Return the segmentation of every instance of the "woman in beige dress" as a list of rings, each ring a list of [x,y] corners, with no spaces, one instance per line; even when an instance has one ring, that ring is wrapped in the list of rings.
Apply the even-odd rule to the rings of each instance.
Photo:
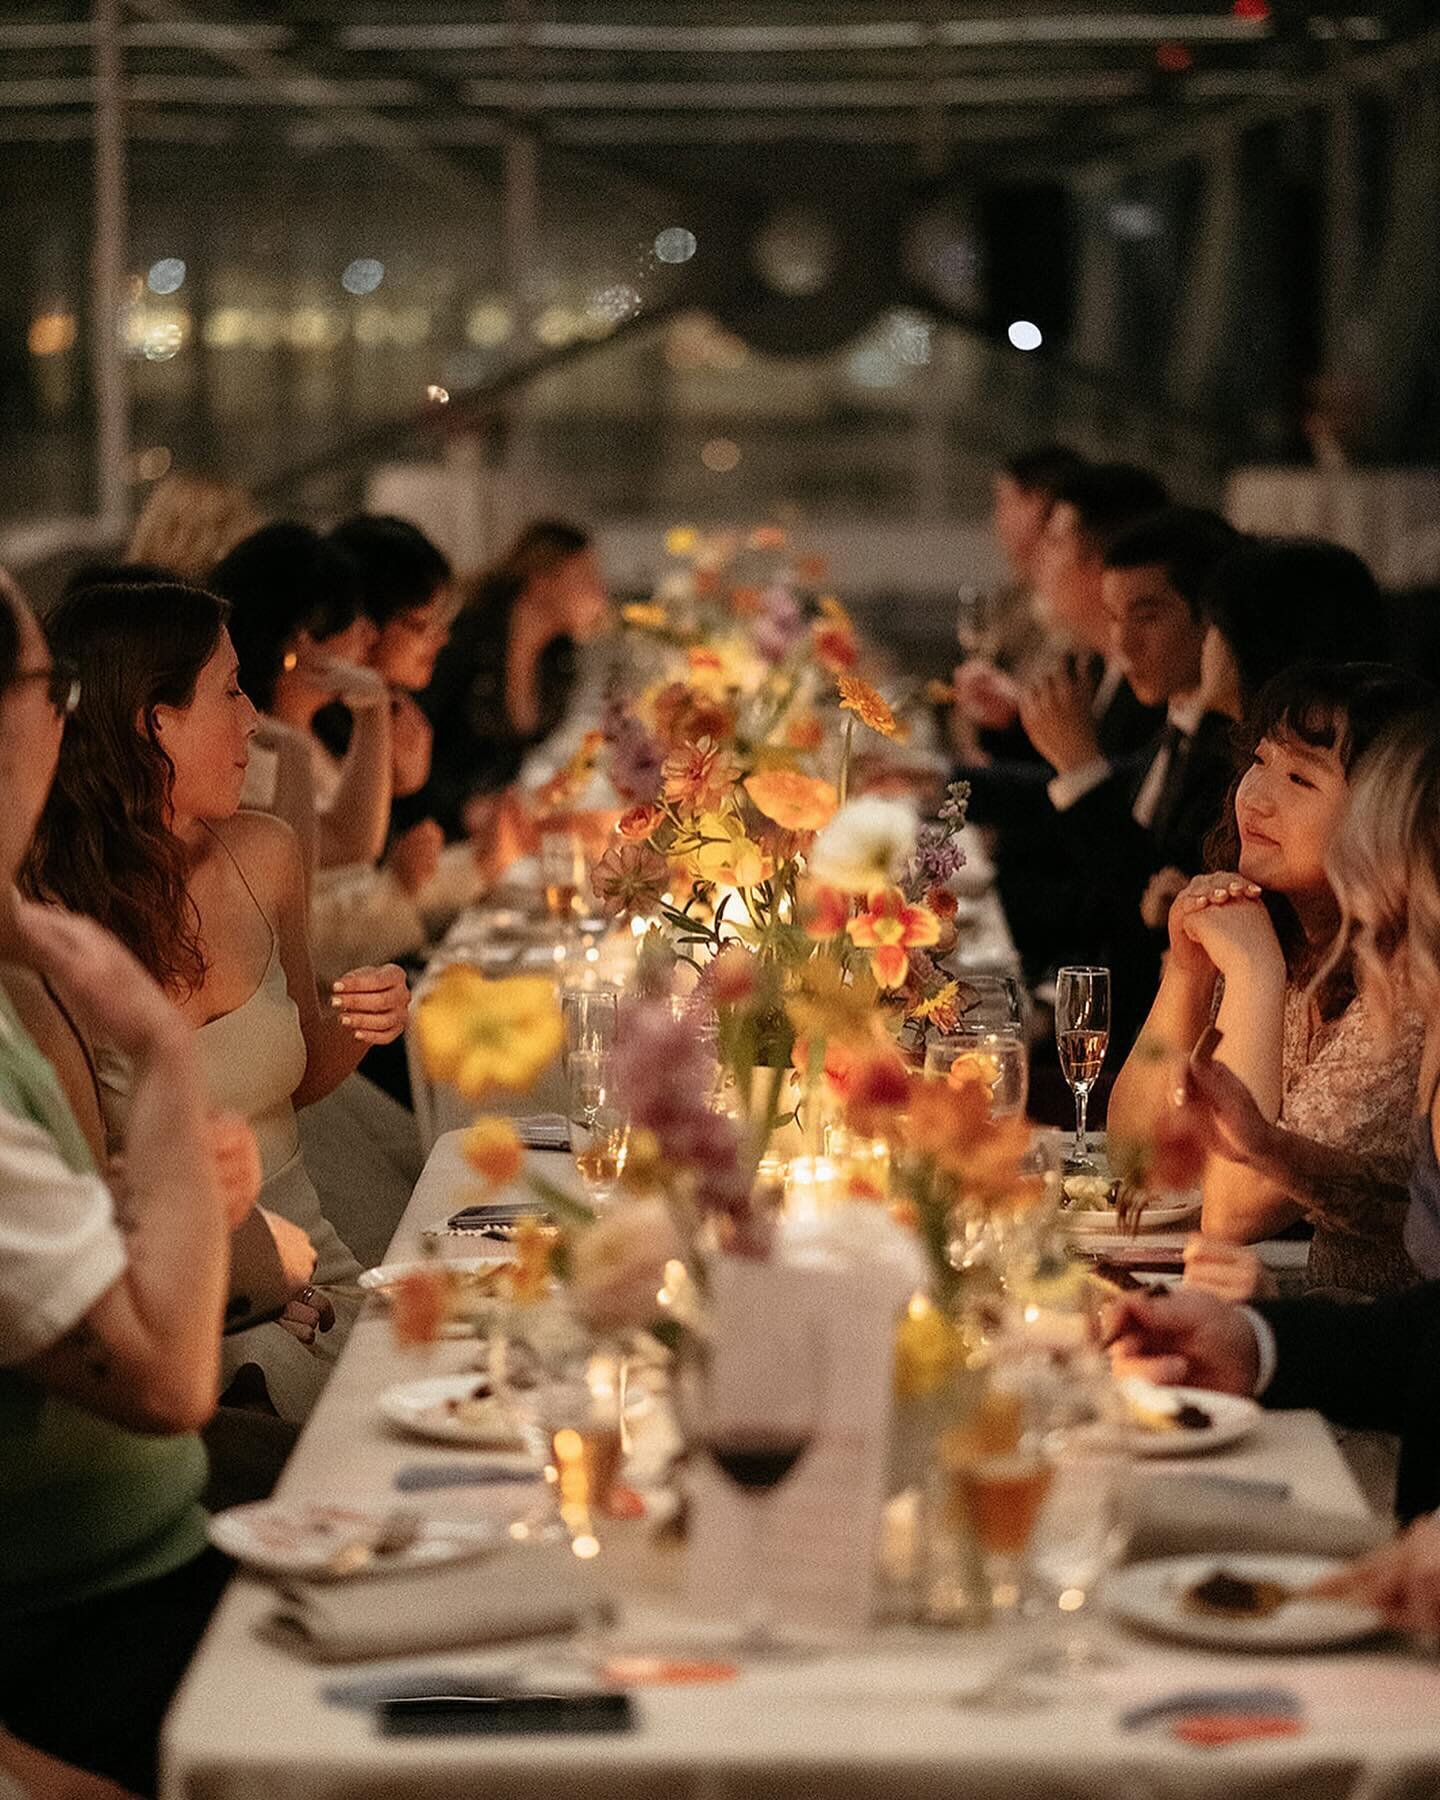
[[[299,1151],[294,1109],[324,1097],[352,1072],[369,1045],[392,1042],[404,1029],[408,998],[403,972],[393,965],[352,970],[338,979],[324,1006],[316,988],[307,933],[304,871],[292,832],[272,816],[238,810],[257,713],[239,686],[223,601],[177,584],[89,589],[64,601],[47,622],[54,650],[79,665],[85,683],[25,875],[30,893],[96,916],[127,944],[196,1029],[213,1103],[245,1114],[259,1142],[263,1172],[261,1204],[305,1230],[319,1258],[307,1312],[226,1339],[223,1377],[232,1398],[252,1397],[291,1421],[305,1417],[358,1307],[357,1264],[323,1213]],[[112,1130],[124,1116],[130,1080],[127,1062],[111,1049],[99,1059]]]

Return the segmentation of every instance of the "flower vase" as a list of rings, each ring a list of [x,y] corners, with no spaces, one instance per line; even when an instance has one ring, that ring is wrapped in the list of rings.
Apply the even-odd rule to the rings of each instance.
[[[787,1067],[780,1070],[780,1084],[775,1104],[775,1122],[766,1143],[769,1155],[785,1158],[804,1153],[806,1145],[802,1108],[805,1101],[804,1084],[795,1069]],[[749,1117],[757,1120],[762,1118],[769,1103],[777,1070],[771,1066],[757,1066],[751,1071]]]

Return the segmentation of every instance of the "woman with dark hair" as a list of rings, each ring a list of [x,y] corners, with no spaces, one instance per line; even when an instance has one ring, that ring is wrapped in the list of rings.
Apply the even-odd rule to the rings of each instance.
[[[1248,751],[1211,861],[1216,871],[1193,880],[1170,909],[1170,957],[1141,1041],[1120,1073],[1110,1100],[1109,1129],[1117,1139],[1145,1140],[1172,1098],[1176,1057],[1187,1057],[1213,1020],[1223,1036],[1217,1058],[1250,1089],[1267,1120],[1368,1161],[1376,1230],[1286,1192],[1258,1170],[1216,1156],[1205,1178],[1203,1224],[1206,1235],[1244,1244],[1273,1234],[1305,1214],[1314,1224],[1308,1282],[1374,1293],[1408,1285],[1415,1277],[1401,1243],[1394,1200],[1408,1179],[1407,1142],[1423,1037],[1420,1018],[1400,1007],[1383,1030],[1356,984],[1349,955],[1334,956],[1342,916],[1325,864],[1347,802],[1350,771],[1385,728],[1434,699],[1430,686],[1383,664],[1298,665],[1263,688],[1247,721]]]
[[[123,1198],[106,1186],[55,1074],[0,990],[0,1716],[25,1744],[152,1793],[159,1723],[229,1570],[207,1545],[201,1505],[207,1463],[198,1432],[214,1406],[230,1229],[240,1221],[217,1177],[206,1124],[204,1085],[194,1037],[135,959],[94,922],[21,902],[13,887],[42,807],[76,696],[74,673],[56,661],[19,593],[0,575],[0,957],[64,987],[128,1055],[135,1076]]]
[[[1201,608],[1210,626],[1202,668],[1202,685],[1210,708],[1242,719],[1265,683],[1294,664],[1298,653],[1308,660],[1332,665],[1386,660],[1390,654],[1389,629],[1381,592],[1368,566],[1355,552],[1319,539],[1246,538],[1218,564],[1201,595]]]
[[[604,632],[609,620],[608,598],[588,535],[578,527],[556,520],[539,520],[525,529],[501,561],[471,586],[436,664],[434,679],[419,699],[435,730],[432,768],[426,795],[429,811],[452,839],[466,834],[465,809],[472,796],[497,794],[515,781],[527,753],[550,737],[563,723],[577,687],[580,647]]]
[[[335,983],[331,1010],[319,1005],[307,929],[304,873],[293,835],[278,819],[239,809],[256,712],[240,687],[224,600],[180,585],[89,589],[64,601],[49,619],[52,646],[80,667],[85,684],[24,872],[30,894],[95,916],[122,940],[195,1027],[213,1101],[246,1115],[261,1147],[263,1205],[305,1230],[319,1256],[307,1320],[261,1325],[225,1340],[224,1375],[233,1399],[252,1388],[286,1420],[303,1419],[324,1381],[341,1333],[319,1340],[316,1328],[354,1317],[356,1262],[324,1216],[299,1152],[294,1109],[321,1098],[353,1071],[368,1045],[391,1042],[403,1031],[408,1000],[403,972],[393,965],[352,970]],[[133,1074],[123,1054],[99,1058],[112,1121],[124,1118]]]
[[[263,715],[244,799],[286,818],[307,845],[314,838],[314,864],[321,868],[373,862],[383,849],[390,819],[393,742],[384,686],[364,668],[376,633],[360,607],[360,574],[348,554],[302,523],[281,522],[263,527],[235,547],[214,570],[210,589],[231,603],[230,632],[239,662],[241,688]],[[344,759],[337,761],[314,733],[314,718],[339,695],[351,706],[356,723]]]

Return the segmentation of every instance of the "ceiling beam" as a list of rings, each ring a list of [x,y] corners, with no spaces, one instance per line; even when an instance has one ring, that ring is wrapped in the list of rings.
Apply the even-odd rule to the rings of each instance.
[[[1083,74],[958,78],[934,82],[915,80],[744,83],[544,81],[523,85],[501,80],[463,82],[460,95],[469,105],[489,109],[523,109],[544,114],[578,111],[746,111],[783,112],[913,109],[919,99],[949,107],[982,107],[994,105],[1103,105],[1143,94],[1150,80],[1146,74],[1096,72]]]

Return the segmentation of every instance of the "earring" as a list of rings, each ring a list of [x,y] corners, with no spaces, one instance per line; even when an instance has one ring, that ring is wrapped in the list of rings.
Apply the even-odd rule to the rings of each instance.
[[[294,650],[286,652],[282,660],[282,666],[285,672],[293,672],[298,665],[298,655]]]

